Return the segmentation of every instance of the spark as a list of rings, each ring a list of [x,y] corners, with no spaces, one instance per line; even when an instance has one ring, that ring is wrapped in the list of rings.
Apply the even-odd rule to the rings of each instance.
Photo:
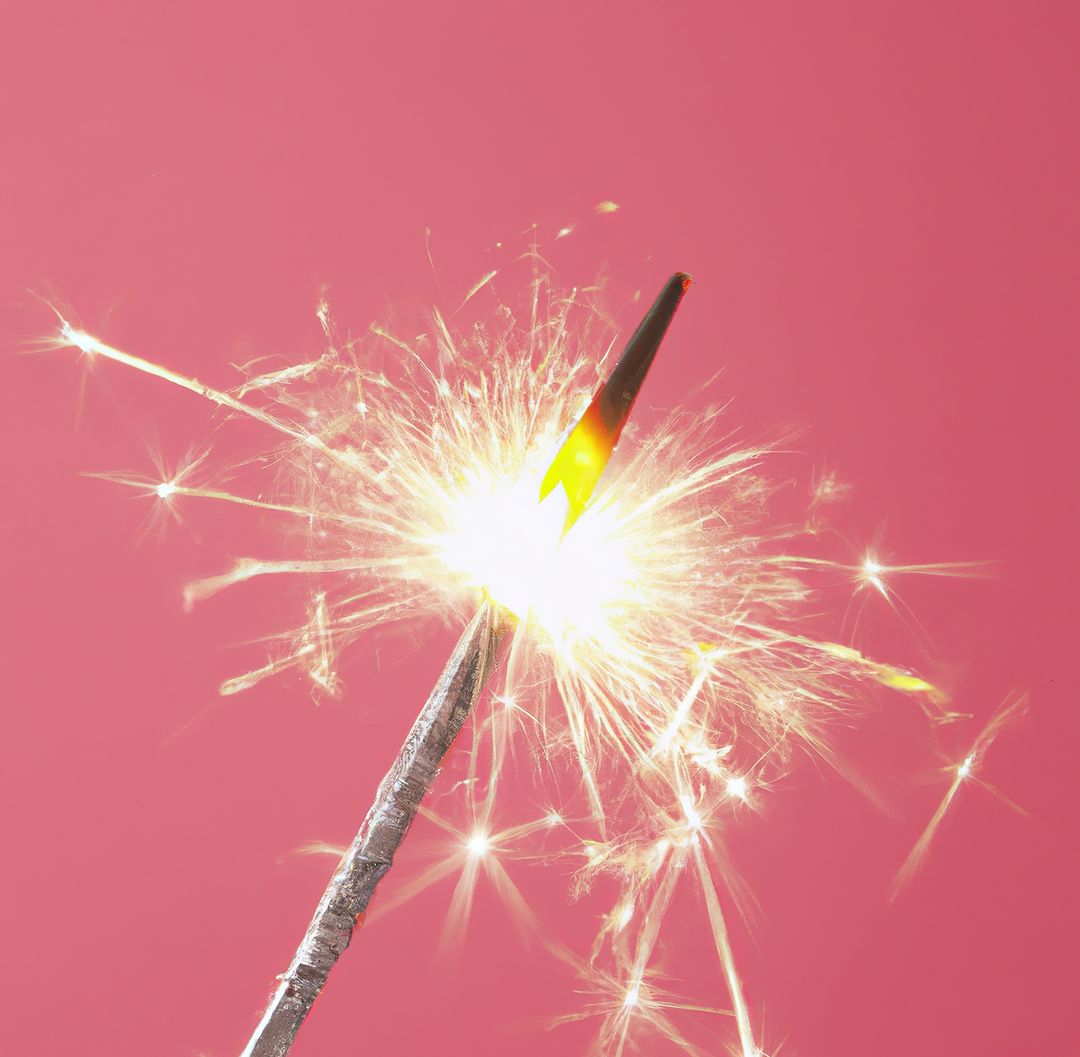
[[[668,750],[686,721],[700,692],[711,672],[711,667],[706,657],[702,657],[701,661],[698,666],[698,671],[679,704],[667,727],[652,749],[653,756]]]
[[[992,563],[981,561],[888,564],[884,562],[874,553],[868,553],[860,563],[852,565],[810,555],[779,555],[768,560],[793,569],[807,569],[814,568],[834,570],[848,574],[857,586],[871,587],[888,599],[893,600],[895,593],[888,584],[889,579],[907,576],[920,576],[956,578],[978,578],[986,575]]]
[[[361,525],[364,518],[331,511],[321,512],[300,505],[280,503],[249,497],[218,489],[192,486],[183,484],[180,479],[183,474],[170,481],[155,483],[150,479],[136,474],[100,472],[85,474],[138,490],[150,492],[162,499],[169,499],[175,496],[186,498],[206,499],[265,511],[286,513],[307,521],[326,520],[352,525]]]
[[[680,803],[686,818],[687,825],[692,831],[702,830],[703,824],[701,817],[689,795],[685,794],[680,797]]]
[[[895,899],[923,864],[935,837],[962,785],[977,780],[975,776],[976,764],[983,762],[991,744],[1005,727],[1026,713],[1028,706],[1028,697],[1024,694],[1007,699],[993,715],[976,739],[970,751],[959,764],[949,768],[953,777],[942,799],[897,874],[891,892],[891,898]]]
[[[709,922],[711,928],[730,996],[734,1005],[737,1030],[742,1050],[742,1057],[760,1057],[740,976],[737,970],[726,923],[711,872],[699,844],[694,849],[695,864],[706,902]]]
[[[470,837],[467,845],[471,854],[478,857],[486,855],[491,850],[491,844],[487,835],[479,832],[474,834]]]
[[[316,313],[330,346],[315,360],[262,373],[247,369],[239,385],[222,389],[108,344],[62,319],[56,341],[196,395],[221,412],[265,426],[276,475],[273,492],[232,490],[226,482],[179,473],[100,475],[176,506],[191,499],[279,514],[304,533],[300,547],[279,557],[249,554],[186,587],[189,606],[258,578],[286,576],[311,583],[306,610],[255,665],[223,682],[221,693],[236,694],[277,673],[302,670],[318,694],[341,692],[335,665],[344,648],[393,620],[415,628],[434,611],[465,622],[484,598],[511,615],[515,628],[502,678],[484,715],[474,716],[467,777],[455,787],[456,823],[429,809],[420,813],[442,833],[437,858],[375,907],[379,917],[438,883],[453,883],[445,942],[459,942],[482,878],[521,926],[585,980],[591,999],[581,1016],[601,1016],[600,1046],[616,1057],[645,1029],[694,1053],[677,1020],[684,1012],[719,1012],[667,993],[654,965],[663,926],[678,884],[697,887],[744,1057],[761,1057],[723,905],[740,900],[740,884],[715,831],[725,800],[745,801],[803,753],[835,764],[829,723],[850,717],[879,686],[911,697],[936,718],[946,717],[944,694],[916,673],[805,630],[817,574],[841,575],[893,598],[888,579],[905,572],[944,574],[961,566],[888,566],[871,553],[857,566],[799,553],[818,537],[820,501],[841,491],[831,478],[821,483],[804,526],[777,526],[767,512],[775,487],[762,469],[772,452],[767,444],[734,446],[717,407],[694,413],[680,409],[639,422],[621,440],[590,499],[568,524],[569,499],[562,483],[538,504],[541,483],[568,431],[589,405],[616,337],[609,317],[581,291],[562,292],[540,271],[534,272],[523,304],[480,307],[494,295],[494,269],[471,286],[452,315],[433,309],[424,335],[406,338],[375,324],[357,342],[338,342],[325,302]],[[586,959],[568,951],[532,913],[506,868],[515,861],[573,862],[579,892],[603,876],[620,888]],[[497,824],[497,802],[506,776],[533,772],[537,786],[536,817],[504,827]],[[954,784],[913,855],[918,862],[962,781],[972,780],[990,742],[985,733],[955,770]],[[514,754],[529,751],[535,767],[515,766]],[[457,331],[466,309],[480,317]],[[614,213],[617,203],[604,201],[595,212]]]
[[[742,776],[734,776],[729,778],[726,784],[726,792],[729,797],[745,801],[747,797],[749,786],[746,778]]]
[[[487,284],[497,276],[498,270],[491,270],[479,279],[468,291],[459,308],[459,310],[481,291]]]
[[[881,593],[884,597],[888,598],[888,591],[882,578],[884,570],[880,563],[872,557],[868,556],[865,560],[862,567],[862,572],[866,582],[872,586]]]
[[[927,643],[929,639],[914,612],[897,591],[894,582],[901,577],[919,576],[975,577],[985,574],[989,563],[975,562],[885,564],[871,551],[866,556],[860,566],[853,570],[858,587],[871,589],[883,598],[909,629]]]
[[[117,349],[72,326],[68,321],[63,320],[57,337],[62,344],[77,347],[86,354],[99,355],[199,395],[213,404],[250,417],[263,424],[294,439],[319,447],[325,447],[319,437],[282,422],[266,412],[250,405],[225,392],[203,384],[194,378],[188,377],[153,362]]]

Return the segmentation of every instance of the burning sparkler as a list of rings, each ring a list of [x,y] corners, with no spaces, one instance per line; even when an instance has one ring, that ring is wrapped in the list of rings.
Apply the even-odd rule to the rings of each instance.
[[[242,1057],[280,1057],[287,1053],[298,1030],[361,919],[380,879],[386,872],[442,762],[487,681],[495,663],[498,647],[513,618],[496,603],[486,602],[466,630],[435,689],[410,732],[397,759],[380,786],[369,814],[324,894],[305,936]],[[628,345],[616,367],[556,457],[540,488],[540,500],[546,499],[558,482],[564,488],[567,502],[566,531],[581,516],[605,468],[676,307],[691,280],[680,274],[670,281]],[[483,855],[488,847],[487,836],[477,832],[467,844],[474,858]]]
[[[326,305],[318,310],[328,347],[316,361],[249,376],[236,391],[223,391],[121,350],[61,321],[62,343],[149,374],[269,427],[293,476],[273,500],[240,495],[207,481],[195,463],[160,480],[109,475],[167,505],[194,499],[240,504],[294,519],[310,530],[305,556],[286,560],[242,559],[227,571],[188,586],[189,604],[258,576],[319,576],[308,617],[262,666],[226,681],[222,693],[238,692],[284,669],[304,670],[321,691],[336,692],[335,659],[340,649],[371,627],[436,611],[458,614],[467,627],[352,846],[345,852],[308,930],[244,1053],[248,1057],[283,1056],[391,860],[443,758],[487,681],[501,664],[498,706],[474,726],[474,741],[486,745],[484,775],[471,756],[470,823],[460,856],[466,886],[485,862],[508,899],[517,899],[494,860],[505,844],[545,827],[566,836],[579,858],[581,884],[605,874],[621,889],[587,960],[546,942],[588,982],[603,1046],[619,1056],[638,1027],[691,1049],[673,1018],[682,1005],[653,976],[653,958],[672,896],[685,877],[698,886],[728,994],[742,1057],[761,1057],[723,906],[739,892],[719,835],[723,819],[750,805],[800,746],[831,761],[827,720],[854,708],[861,685],[872,682],[912,696],[940,716],[943,697],[921,677],[805,631],[801,618],[815,569],[855,568],[793,553],[797,528],[770,526],[764,514],[772,487],[759,471],[766,447],[734,447],[716,431],[721,411],[675,413],[619,443],[642,382],[690,280],[673,275],[612,370],[605,369],[611,328],[580,291],[561,294],[536,275],[523,317],[504,304],[460,338],[436,309],[429,334],[411,343],[378,327],[358,343],[341,342]],[[580,777],[589,816],[569,823],[554,807],[542,820],[493,836],[492,813],[515,723],[540,729],[545,757],[564,748]],[[886,596],[890,569],[874,561],[857,575]],[[492,272],[469,293],[491,286]]]

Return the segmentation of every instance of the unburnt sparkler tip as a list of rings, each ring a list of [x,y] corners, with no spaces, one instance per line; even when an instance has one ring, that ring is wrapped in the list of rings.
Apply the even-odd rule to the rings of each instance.
[[[670,278],[626,345],[609,377],[601,386],[557,453],[541,483],[540,496],[542,502],[561,483],[566,494],[568,509],[565,526],[567,531],[581,515],[591,498],[617,444],[650,368],[682,298],[693,281],[687,273],[677,272]]]

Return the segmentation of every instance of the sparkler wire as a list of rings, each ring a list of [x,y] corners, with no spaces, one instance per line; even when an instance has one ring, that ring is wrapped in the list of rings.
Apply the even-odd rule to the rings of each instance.
[[[305,935],[241,1057],[285,1057],[302,1024],[341,954],[348,946],[381,878],[385,875],[447,753],[499,661],[501,644],[512,625],[512,618],[493,603],[485,602],[467,627],[387,775],[383,778],[364,823],[341,861],[321,899]]]

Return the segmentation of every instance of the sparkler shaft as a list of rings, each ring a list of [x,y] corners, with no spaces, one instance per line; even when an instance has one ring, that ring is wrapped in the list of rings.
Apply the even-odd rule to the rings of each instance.
[[[384,876],[443,760],[498,661],[499,646],[511,624],[505,613],[486,602],[463,634],[391,768],[380,785],[366,819],[326,889],[303,940],[241,1057],[284,1057],[337,960],[349,944],[360,915],[364,913],[379,881]]]

